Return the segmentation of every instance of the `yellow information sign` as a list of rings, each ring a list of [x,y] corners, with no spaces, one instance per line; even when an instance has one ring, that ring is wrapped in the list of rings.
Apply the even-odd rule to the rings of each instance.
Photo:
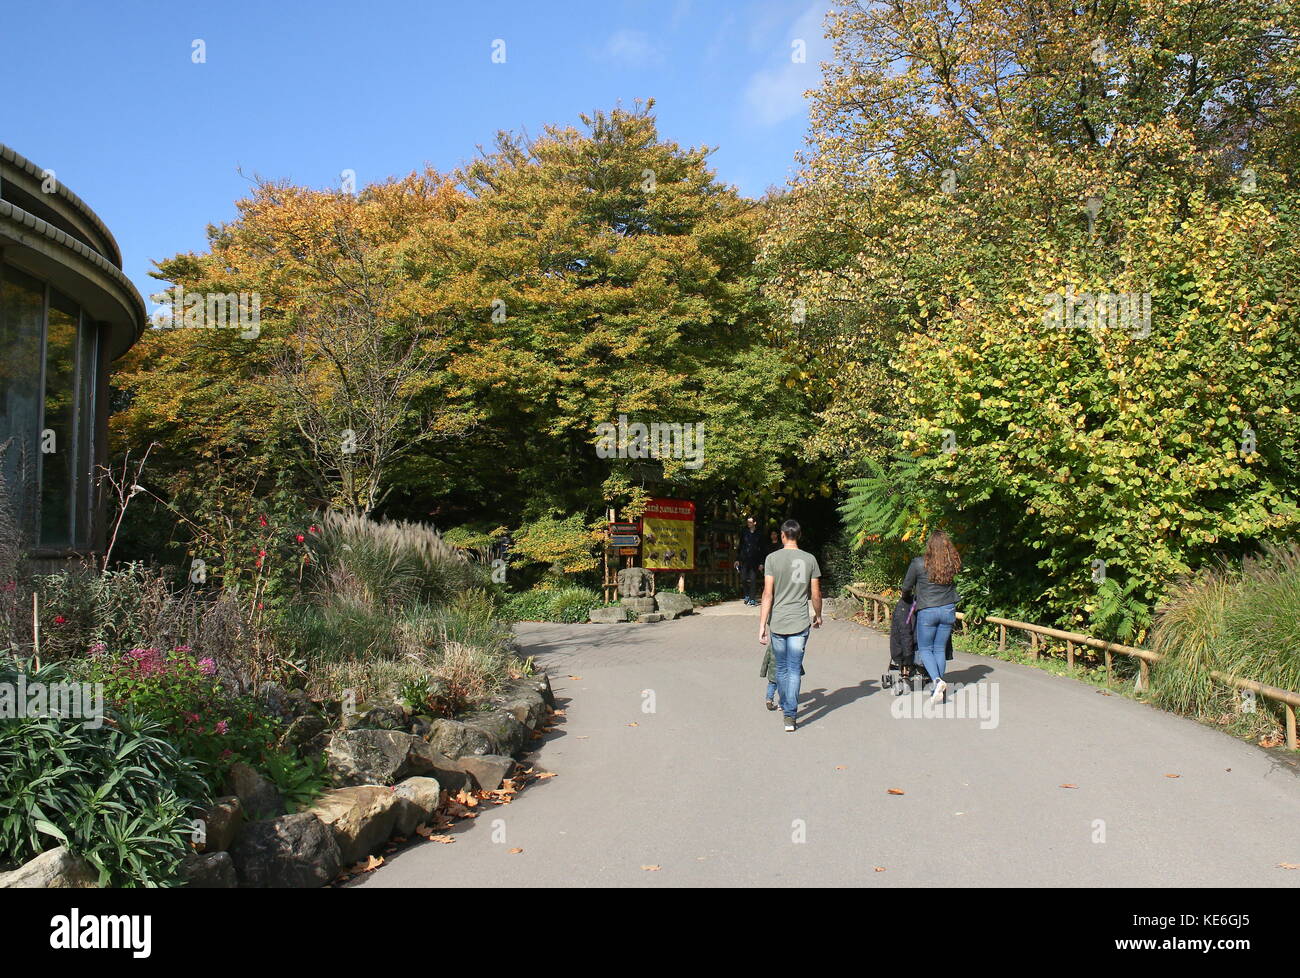
[[[695,570],[695,507],[692,501],[668,499],[652,499],[648,503],[642,519],[642,553],[644,566],[651,570]]]

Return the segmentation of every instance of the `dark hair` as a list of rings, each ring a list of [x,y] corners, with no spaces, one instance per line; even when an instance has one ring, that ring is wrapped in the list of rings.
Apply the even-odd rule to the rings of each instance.
[[[795,519],[787,519],[781,526],[781,534],[797,542],[800,538],[801,534],[801,526]]]
[[[933,583],[946,586],[952,583],[954,577],[961,567],[961,560],[959,554],[946,533],[938,530],[931,533],[927,542],[924,560],[927,578]]]

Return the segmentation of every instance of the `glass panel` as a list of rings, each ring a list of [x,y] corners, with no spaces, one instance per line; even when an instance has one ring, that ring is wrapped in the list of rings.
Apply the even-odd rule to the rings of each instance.
[[[72,520],[75,498],[77,454],[76,433],[76,363],[78,344],[79,309],[71,300],[51,289],[45,355],[45,391],[43,428],[40,434],[41,464],[41,523],[40,544],[44,547],[72,547]]]
[[[13,514],[26,537],[34,527],[37,502],[35,489],[39,470],[39,444],[37,440],[40,418],[41,345],[45,286],[37,280],[9,266],[4,266],[0,271],[0,379],[0,467],[7,487]]]
[[[98,377],[98,325],[83,313],[79,339],[78,372],[77,473],[79,487],[76,495],[75,528],[75,543],[78,548],[89,550],[92,544],[91,536],[97,478],[98,474],[94,469],[96,429],[96,415],[94,409],[94,400]]]

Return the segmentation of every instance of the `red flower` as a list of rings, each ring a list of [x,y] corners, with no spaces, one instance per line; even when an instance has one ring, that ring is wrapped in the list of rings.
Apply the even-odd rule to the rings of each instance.
[[[310,533],[314,534],[318,532],[318,526],[312,525],[308,529]]]
[[[264,515],[259,515],[259,522],[261,527],[265,527],[268,525],[268,521]]]
[[[59,615],[54,618],[54,623],[57,625],[65,624],[66,620],[63,616]]]
[[[305,536],[302,534],[296,534],[296,541],[299,543],[303,543],[305,540]]]

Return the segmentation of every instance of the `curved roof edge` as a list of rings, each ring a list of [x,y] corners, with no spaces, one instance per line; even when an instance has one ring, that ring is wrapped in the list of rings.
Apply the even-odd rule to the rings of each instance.
[[[121,252],[115,238],[101,219],[83,200],[59,180],[56,184],[56,193],[64,199],[102,235],[112,252],[107,258],[121,268],[122,262]],[[23,170],[38,181],[43,179],[44,170],[5,144],[0,143],[0,158]]]

